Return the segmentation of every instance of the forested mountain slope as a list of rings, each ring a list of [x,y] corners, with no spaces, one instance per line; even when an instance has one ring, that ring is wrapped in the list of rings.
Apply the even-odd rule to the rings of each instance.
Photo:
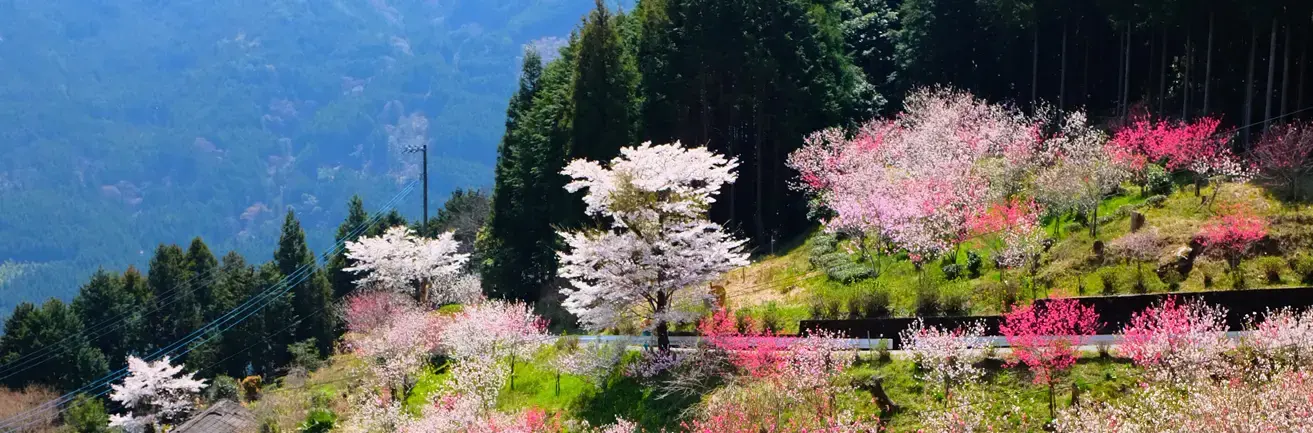
[[[419,175],[419,156],[401,153],[401,146],[425,139],[430,141],[433,199],[438,205],[452,187],[488,185],[507,97],[512,93],[523,46],[541,38],[564,38],[593,3],[579,0],[508,0],[470,1],[372,0],[296,1],[0,0],[0,147],[6,151],[0,161],[0,311],[9,311],[17,301],[70,295],[97,265],[118,270],[129,264],[143,265],[158,242],[180,243],[200,234],[219,251],[266,252],[273,243],[285,208],[294,208],[307,228],[312,248],[322,249],[345,214],[347,197],[355,193],[380,201]],[[418,193],[400,208],[409,215],[419,215]]]

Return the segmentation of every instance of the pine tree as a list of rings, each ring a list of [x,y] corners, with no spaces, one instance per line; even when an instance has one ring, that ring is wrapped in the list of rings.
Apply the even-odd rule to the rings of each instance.
[[[154,348],[161,348],[181,339],[182,337],[195,330],[195,316],[191,314],[198,305],[193,291],[196,284],[202,280],[190,281],[191,276],[187,269],[187,261],[183,251],[178,245],[166,245],[160,244],[150,262],[147,281],[151,294],[152,312],[148,321],[150,328],[150,338]]]
[[[108,372],[108,364],[103,354],[91,344],[83,330],[82,323],[72,307],[57,299],[51,299],[39,308],[30,303],[21,303],[4,323],[4,334],[0,336],[0,365],[23,365],[14,363],[24,356],[45,349],[44,354],[25,359],[45,359],[38,366],[8,373],[1,384],[13,388],[20,388],[32,384],[50,386],[62,390],[71,390]]]
[[[89,335],[91,344],[98,349],[110,360],[125,359],[130,350],[140,343],[142,320],[142,313],[147,306],[139,303],[139,298],[125,287],[123,277],[115,273],[100,269],[94,273],[89,281],[82,287],[72,303],[73,308],[82,324],[98,330]]]
[[[611,13],[602,0],[595,0],[596,7],[587,18],[580,34],[571,95],[573,112],[570,154],[571,159],[609,160],[617,155],[620,147],[633,144],[633,122],[638,74],[632,59],[626,55],[619,29],[619,17]],[[583,209],[577,205],[580,219]]]
[[[186,255],[187,268],[193,279],[195,305],[186,307],[192,311],[187,311],[189,329],[194,330],[227,311],[215,309],[214,301],[226,296],[217,292],[220,288],[216,283],[216,276],[215,271],[218,266],[216,258],[201,238],[197,237],[192,240]]]
[[[264,349],[267,345],[264,339],[264,331],[265,317],[277,307],[272,305],[264,311],[252,315],[226,332],[220,344],[221,352],[232,357],[224,361],[220,368],[227,374],[234,377],[242,377],[250,373],[247,370],[248,365],[255,369],[263,368],[268,355]],[[220,266],[218,283],[224,287],[224,291],[232,296],[232,308],[245,302],[255,296],[267,287],[261,285],[255,268],[249,265],[242,256],[233,251],[224,257]]]
[[[344,248],[328,260],[326,271],[332,290],[334,300],[339,300],[355,288],[353,275],[341,270],[352,265],[346,255],[346,251]],[[348,217],[339,227],[334,240],[339,243],[357,240],[363,232],[360,228],[368,219],[368,215],[364,208],[362,199],[357,195],[352,197],[348,203]]]
[[[274,253],[274,262],[283,278],[290,278],[292,307],[293,316],[288,316],[284,319],[299,321],[290,343],[315,338],[323,354],[328,352],[335,337],[336,330],[329,310],[332,300],[331,286],[320,270],[316,266],[315,257],[310,251],[305,240],[305,234],[293,211],[289,210],[285,218],[278,246]],[[286,348],[286,344],[278,346]]]

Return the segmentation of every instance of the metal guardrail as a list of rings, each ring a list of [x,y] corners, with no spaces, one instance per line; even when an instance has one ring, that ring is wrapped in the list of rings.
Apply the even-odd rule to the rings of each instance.
[[[594,335],[575,336],[582,343],[601,343],[624,342],[629,346],[646,347],[656,347],[656,336]],[[886,338],[852,338],[843,340],[852,348],[858,350],[875,350],[880,348],[882,343],[884,348],[892,348],[893,340]],[[1116,346],[1122,342],[1122,337],[1118,335],[1094,335],[1085,338],[1084,345],[1089,346],[1099,346],[1103,345]],[[671,346],[675,348],[689,348],[694,347],[702,340],[702,336],[669,336]],[[1006,348],[1010,347],[1005,337],[997,336],[982,337],[991,347]],[[1232,331],[1226,333],[1227,337],[1237,341],[1249,332],[1247,331]],[[773,338],[780,343],[788,343],[799,338],[786,336]]]

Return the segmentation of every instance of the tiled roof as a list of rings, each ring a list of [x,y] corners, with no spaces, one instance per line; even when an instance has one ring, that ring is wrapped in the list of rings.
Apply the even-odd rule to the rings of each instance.
[[[258,424],[253,414],[239,404],[228,400],[221,400],[189,420],[176,429],[171,433],[251,433],[257,430]]]

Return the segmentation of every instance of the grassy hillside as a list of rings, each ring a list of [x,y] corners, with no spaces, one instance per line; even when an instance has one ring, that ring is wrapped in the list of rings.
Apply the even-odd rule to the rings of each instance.
[[[1305,264],[1313,237],[1313,206],[1278,200],[1260,186],[1252,184],[1224,184],[1219,192],[1211,186],[1202,189],[1198,198],[1192,187],[1180,186],[1166,196],[1146,196],[1132,185],[1101,203],[1097,240],[1107,243],[1130,232],[1132,211],[1144,214],[1146,229],[1157,230],[1163,239],[1157,261],[1142,264],[1142,273],[1137,273],[1137,266],[1108,253],[1101,260],[1093,251],[1096,239],[1082,221],[1047,219],[1044,226],[1054,244],[1041,256],[1038,268],[1001,271],[992,264],[989,237],[968,240],[962,247],[955,262],[965,268],[971,253],[982,258],[978,277],[963,269],[957,279],[946,276],[941,261],[933,261],[920,272],[905,257],[876,255],[872,260],[864,260],[852,239],[841,239],[818,230],[797,239],[796,245],[779,254],[763,257],[750,266],[731,272],[716,284],[724,287],[729,305],[792,331],[798,319],[888,315],[901,316],[947,314],[998,314],[1004,301],[1015,297],[1019,302],[1037,297],[1152,292],[1211,290],[1237,288],[1237,281],[1221,258],[1201,254],[1188,274],[1178,276],[1169,271],[1181,248],[1187,247],[1201,227],[1228,205],[1242,204],[1270,221],[1269,235],[1252,258],[1242,261],[1243,287],[1278,287],[1304,284],[1310,268]],[[1137,284],[1137,274],[1143,276],[1143,286]],[[1201,197],[1211,201],[1201,205]]]

